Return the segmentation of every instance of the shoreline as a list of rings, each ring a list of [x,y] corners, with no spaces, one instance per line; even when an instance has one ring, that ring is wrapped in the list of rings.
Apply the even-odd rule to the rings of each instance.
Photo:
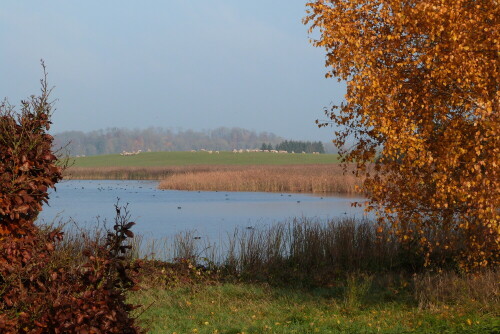
[[[307,164],[303,165],[246,165],[242,166],[226,165],[199,165],[155,167],[70,167],[64,173],[64,179],[69,180],[147,180],[159,182],[159,189],[168,190],[213,191],[271,192],[277,193],[281,192],[292,193],[317,194],[349,194],[358,195],[362,193],[357,189],[362,186],[362,179],[357,178],[350,173],[354,166],[349,166],[346,174],[339,164]]]

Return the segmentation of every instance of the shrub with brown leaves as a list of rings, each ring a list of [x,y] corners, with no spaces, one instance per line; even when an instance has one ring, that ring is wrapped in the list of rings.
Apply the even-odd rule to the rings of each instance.
[[[47,85],[45,66],[42,61],[45,76],[41,81],[41,94],[21,102],[21,109],[18,114],[6,100],[0,106],[0,333],[136,333],[141,332],[128,313],[135,307],[125,302],[125,291],[136,288],[135,274],[138,264],[129,262],[124,255],[128,250],[123,241],[134,235],[129,229],[135,224],[128,221],[128,212],[122,213],[118,205],[114,231],[109,233],[104,244],[89,245],[86,264],[76,266],[63,266],[53,259],[55,246],[63,237],[63,233],[57,229],[43,234],[34,223],[44,203],[49,199],[48,190],[61,180],[63,168],[51,148],[53,139],[47,132],[51,123],[50,118],[53,105],[49,100],[50,90]]]

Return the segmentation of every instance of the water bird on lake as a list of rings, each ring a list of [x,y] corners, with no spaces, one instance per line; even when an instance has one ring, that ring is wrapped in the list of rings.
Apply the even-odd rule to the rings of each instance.
[[[300,201],[297,201],[297,203],[300,203]]]
[[[178,206],[177,209],[181,209],[183,207]]]

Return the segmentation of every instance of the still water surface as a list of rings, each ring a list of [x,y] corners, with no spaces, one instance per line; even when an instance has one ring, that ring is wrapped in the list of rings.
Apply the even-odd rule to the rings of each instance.
[[[303,194],[240,192],[208,192],[157,190],[158,183],[153,181],[138,181],[68,180],[57,184],[57,191],[51,191],[49,206],[45,205],[39,219],[45,222],[59,221],[66,222],[72,220],[79,226],[91,228],[97,224],[97,215],[101,221],[106,220],[108,227],[112,227],[115,212],[114,205],[119,197],[121,204],[129,203],[128,207],[132,218],[137,224],[133,229],[135,233],[154,238],[170,237],[180,232],[194,230],[201,235],[216,239],[225,236],[236,228],[258,227],[299,217],[305,217],[324,220],[339,217],[348,217],[363,218],[362,208],[351,208],[351,202],[364,200],[356,197],[320,196]]]

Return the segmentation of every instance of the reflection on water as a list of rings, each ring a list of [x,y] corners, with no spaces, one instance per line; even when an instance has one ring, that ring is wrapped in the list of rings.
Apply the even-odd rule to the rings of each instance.
[[[114,205],[119,197],[121,204],[129,203],[131,218],[138,223],[133,229],[136,233],[157,238],[170,237],[181,231],[195,230],[205,237],[218,238],[232,232],[235,227],[247,227],[264,225],[297,217],[306,217],[324,219],[339,217],[363,217],[362,209],[350,207],[350,203],[363,200],[355,197],[324,197],[300,194],[274,193],[171,191],[157,189],[157,181],[135,181],[69,180],[57,184],[57,191],[51,193],[49,202],[50,206],[45,205],[40,217],[40,221],[51,222],[56,218],[64,222],[72,219],[81,227],[94,227],[98,219],[105,220],[111,225],[115,214]]]

